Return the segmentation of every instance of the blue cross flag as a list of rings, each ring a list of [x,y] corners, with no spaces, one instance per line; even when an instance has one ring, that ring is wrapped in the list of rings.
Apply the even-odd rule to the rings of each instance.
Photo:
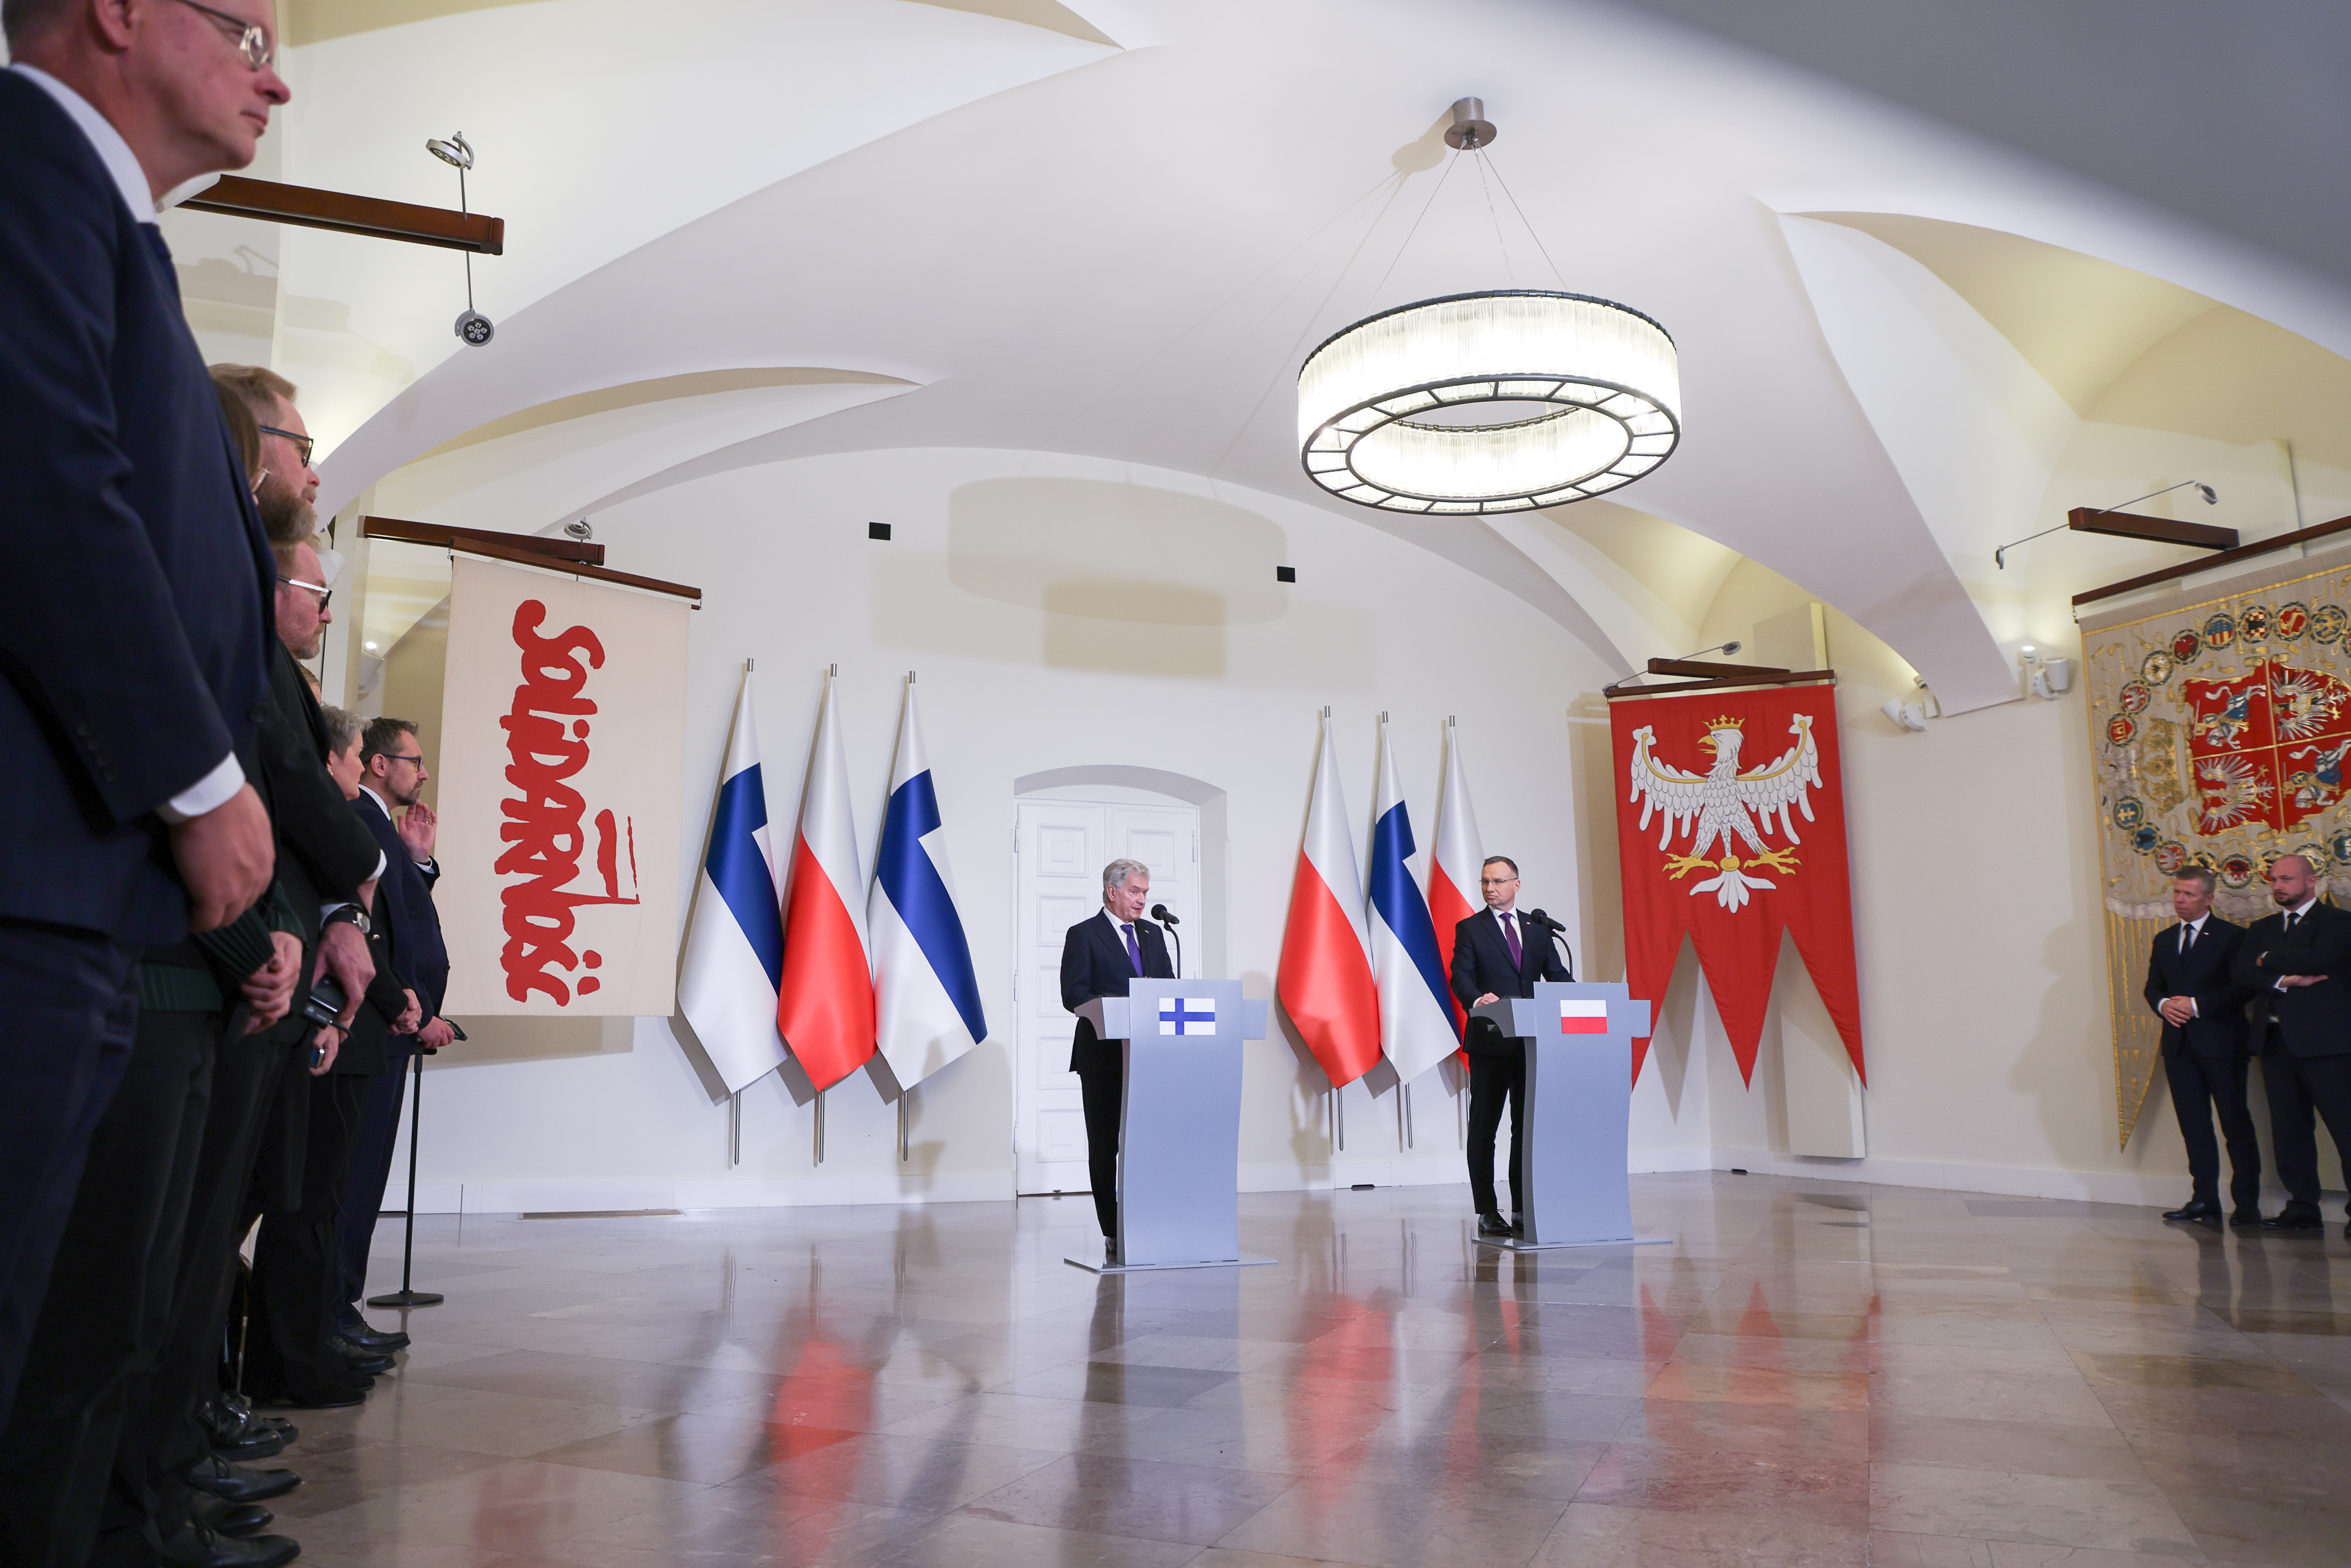
[[[1217,1032],[1217,1007],[1215,998],[1162,998],[1159,1003],[1159,1033],[1164,1036],[1212,1035]]]

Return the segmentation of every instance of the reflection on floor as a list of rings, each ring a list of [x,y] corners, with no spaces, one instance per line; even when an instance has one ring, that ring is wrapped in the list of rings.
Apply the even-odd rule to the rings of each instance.
[[[1635,1178],[1638,1225],[1674,1246],[1501,1257],[1472,1245],[1465,1186],[1244,1197],[1243,1243],[1277,1267],[1097,1278],[1061,1262],[1090,1230],[1087,1201],[698,1213],[682,1218],[423,1220],[416,1278],[449,1301],[408,1315],[416,1345],[360,1411],[305,1414],[292,1463],[308,1483],[275,1506],[310,1562],[429,1568],[798,1563],[1282,1568],[1304,1561],[1393,1565],[1774,1564],[2345,1563],[2351,1544],[2351,1252],[2340,1239],[2241,1239],[2162,1224],[2151,1209],[1698,1173]],[[399,1239],[383,1226],[377,1289]]]

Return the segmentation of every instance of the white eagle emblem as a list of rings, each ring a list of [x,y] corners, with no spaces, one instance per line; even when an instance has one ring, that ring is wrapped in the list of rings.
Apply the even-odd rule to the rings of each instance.
[[[1712,891],[1724,909],[1736,911],[1749,901],[1749,889],[1775,887],[1775,883],[1748,873],[1748,866],[1793,873],[1798,861],[1790,850],[1767,847],[1760,833],[1771,831],[1775,811],[1780,833],[1791,846],[1802,843],[1789,815],[1792,806],[1813,821],[1806,792],[1822,782],[1811,716],[1799,714],[1788,727],[1796,742],[1771,764],[1742,774],[1739,769],[1743,720],[1726,716],[1708,721],[1707,736],[1698,743],[1714,752],[1713,765],[1704,776],[1688,772],[1656,758],[1654,730],[1646,725],[1635,731],[1628,800],[1644,803],[1639,826],[1645,831],[1654,812],[1663,812],[1666,823],[1657,848],[1668,852],[1666,869],[1673,879],[1703,869],[1718,873],[1690,888],[1691,894]],[[1670,852],[1673,840],[1684,829],[1694,831],[1688,855]],[[1723,852],[1719,859],[1708,856],[1718,841]]]

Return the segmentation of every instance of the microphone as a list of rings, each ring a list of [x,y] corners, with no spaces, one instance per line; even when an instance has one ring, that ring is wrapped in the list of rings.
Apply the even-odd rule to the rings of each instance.
[[[1521,918],[1528,922],[1546,928],[1556,933],[1564,933],[1566,927],[1562,924],[1549,917],[1546,912],[1540,908],[1521,913]]]
[[[1166,925],[1173,926],[1180,924],[1178,917],[1169,911],[1163,903],[1153,906],[1150,913],[1154,919]]]
[[[1153,906],[1150,912],[1154,919],[1160,922],[1168,928],[1168,935],[1176,944],[1175,967],[1177,977],[1181,978],[1181,946],[1180,937],[1173,929],[1180,924],[1176,915],[1170,912],[1163,903]]]

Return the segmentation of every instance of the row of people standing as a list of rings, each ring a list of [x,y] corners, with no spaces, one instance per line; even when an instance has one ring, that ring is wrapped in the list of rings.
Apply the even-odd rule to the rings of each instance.
[[[329,772],[330,723],[294,662],[330,617],[307,505],[317,486],[291,388],[253,371],[209,377],[184,320],[155,201],[197,176],[246,165],[287,88],[273,68],[276,21],[266,0],[9,0],[0,97],[0,459],[9,474],[0,577],[0,1563],[267,1566],[297,1555],[263,1505],[299,1479],[239,1463],[283,1449],[294,1429],[218,1393],[217,1370],[242,1236],[261,1218],[247,1342],[277,1357],[264,1392],[302,1404],[359,1389],[391,1340],[336,1316],[356,1298],[343,1225],[372,1230],[371,1145],[379,1086],[392,1075],[361,1073],[364,1012],[421,1043],[430,1024],[422,953],[401,953],[399,889],[424,879],[409,835],[431,822],[412,813],[387,844]],[[421,765],[410,730],[342,748],[383,779]]]
[[[2161,1056],[2190,1166],[2191,1199],[2165,1219],[2278,1231],[2323,1229],[2315,1123],[2323,1119],[2347,1171],[2351,1169],[2351,914],[2324,900],[2315,868],[2301,855],[2286,855],[2273,864],[2269,889],[2277,912],[2241,927],[2212,913],[2216,879],[2207,867],[2188,866],[2173,881],[2172,900],[2179,924],[2156,936],[2143,994],[2161,1019]],[[2262,1157],[2248,1094],[2248,1068],[2261,1059],[2278,1176],[2289,1200],[2276,1216],[2261,1215]],[[2231,1166],[2231,1205],[2225,1211],[2219,1201],[2220,1142],[2224,1139]]]

